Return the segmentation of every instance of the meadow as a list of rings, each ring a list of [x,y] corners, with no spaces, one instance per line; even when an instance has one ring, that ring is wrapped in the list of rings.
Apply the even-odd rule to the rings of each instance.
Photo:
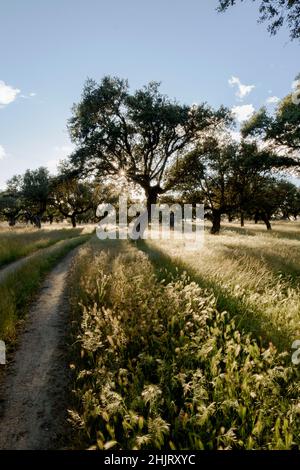
[[[88,226],[73,230],[57,227],[41,231],[24,228],[0,231],[2,260],[18,260],[15,268],[0,278],[0,337],[12,349],[26,322],[27,314],[47,275],[66,255],[77,247],[67,281],[66,300],[69,312],[67,337],[69,366],[71,374],[68,410],[69,427],[64,440],[64,447],[75,449],[144,449],[148,450],[219,449],[299,449],[300,401],[300,368],[291,361],[293,340],[300,338],[300,224],[275,222],[272,231],[266,231],[262,225],[248,224],[242,229],[236,224],[226,224],[218,236],[212,236],[206,226],[203,246],[193,252],[180,240],[99,240]],[[6,261],[7,267],[2,265],[2,274],[11,265]]]
[[[232,315],[237,317],[239,325],[255,335],[258,341],[265,345],[271,342],[281,350],[289,348],[294,340],[300,336],[300,223],[275,223],[272,231],[266,231],[262,225],[248,224],[246,229],[241,229],[238,225],[228,224],[218,237],[205,236],[203,247],[196,252],[190,251],[179,241],[160,240],[159,242],[151,241],[141,244],[141,248],[146,251],[158,267],[165,267],[172,271],[175,265],[183,271],[185,270],[201,287],[210,288],[216,297],[218,308],[226,310]]]
[[[0,268],[7,264],[32,253],[40,249],[51,246],[61,240],[72,238],[80,235],[82,229],[63,229],[59,228],[51,230],[39,230],[28,227],[25,228],[21,226],[19,229],[9,230],[3,227],[0,231]]]
[[[25,319],[30,305],[38,293],[41,283],[49,271],[70,251],[89,239],[91,230],[55,228],[51,229],[39,230],[20,226],[19,228],[12,230],[4,229],[0,230],[0,337],[9,347],[15,343],[18,326],[21,321]],[[16,260],[16,265],[11,269],[10,263]]]
[[[73,433],[71,447],[97,449],[299,449],[300,399],[299,367],[291,363],[291,344],[300,336],[299,325],[300,224],[277,223],[272,233],[265,231],[261,225],[248,225],[244,230],[233,224],[227,225],[218,237],[206,234],[203,248],[196,253],[188,250],[178,241],[101,241],[94,239],[82,248],[74,263],[69,282],[69,295],[72,314],[72,358],[70,366],[73,373],[73,400],[69,410]]]

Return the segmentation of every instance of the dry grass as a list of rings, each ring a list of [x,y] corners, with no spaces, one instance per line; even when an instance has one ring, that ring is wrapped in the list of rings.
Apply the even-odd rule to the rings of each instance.
[[[48,247],[56,243],[61,240],[69,239],[81,235],[82,229],[65,229],[60,228],[49,230],[37,230],[37,229],[18,227],[20,228],[7,230],[3,229],[0,232],[0,268],[5,265],[20,258],[28,255],[42,248]]]
[[[260,348],[254,339],[241,331],[227,313],[220,311],[210,290],[201,288],[184,275],[175,272],[175,276],[159,280],[152,261],[128,242],[104,242],[96,242],[75,261],[70,282],[70,294],[73,313],[74,341],[73,361],[75,400],[70,414],[75,432],[72,444],[75,448],[108,449],[284,449],[299,448],[299,374],[297,368],[291,366],[288,353],[278,354],[274,347]]]
[[[300,223],[290,224],[276,224],[273,232],[268,232],[261,226],[250,225],[243,229],[234,226],[226,227],[219,236],[211,236],[206,231],[203,247],[196,252],[188,251],[181,241],[147,241],[145,249],[151,252],[162,268],[166,263],[161,255],[171,256],[170,262],[188,271],[201,284],[212,289],[219,301],[219,306],[227,309],[230,313],[239,315],[239,320],[248,330],[265,340],[274,342],[280,349],[289,348],[293,340],[300,337]]]
[[[63,240],[41,252],[37,253],[35,257],[30,259],[18,269],[6,276],[4,280],[0,283],[0,339],[12,344],[16,337],[16,329],[19,320],[24,318],[27,312],[29,303],[37,292],[44,277],[51,268],[64,256],[72,249],[88,240],[89,234],[64,240]]]

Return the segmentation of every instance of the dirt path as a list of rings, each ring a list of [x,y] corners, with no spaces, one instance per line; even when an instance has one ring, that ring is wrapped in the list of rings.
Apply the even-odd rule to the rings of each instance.
[[[76,250],[67,255],[52,271],[48,276],[42,287],[40,296],[31,309],[28,319],[26,328],[22,335],[13,363],[9,366],[6,378],[0,389],[0,449],[51,449],[56,448],[64,431],[66,420],[66,403],[68,384],[68,370],[66,356],[65,342],[67,323],[67,306],[65,289],[68,271]]]

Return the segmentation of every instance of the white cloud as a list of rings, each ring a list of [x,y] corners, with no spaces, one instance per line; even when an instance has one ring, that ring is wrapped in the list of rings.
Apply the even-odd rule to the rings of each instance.
[[[276,96],[271,96],[267,98],[266,103],[269,104],[277,104],[280,100],[280,98]]]
[[[229,85],[232,87],[237,86],[237,90],[235,94],[238,99],[243,100],[247,95],[251,93],[251,92],[255,87],[255,85],[246,85],[242,84],[239,78],[234,76],[232,76],[228,81]]]
[[[58,146],[54,147],[53,152],[53,158],[49,160],[46,164],[47,167],[50,173],[55,174],[57,173],[58,166],[61,162],[63,160],[67,157],[74,151],[75,147],[72,143],[60,146]]]
[[[2,107],[9,104],[15,100],[17,96],[20,92],[20,90],[12,87],[8,85],[3,81],[0,80],[0,107]]]
[[[48,169],[51,174],[56,174],[57,172],[57,168],[60,162],[60,160],[58,159],[51,159],[53,160],[49,160],[46,164],[47,169]]]
[[[242,122],[248,119],[252,116],[255,111],[255,109],[253,105],[252,104],[248,104],[248,105],[235,106],[232,108],[232,112],[238,122]]]
[[[21,94],[20,97],[24,99],[29,99],[36,96],[36,93],[32,92],[31,92],[27,95]]]
[[[5,159],[6,153],[6,152],[3,146],[1,144],[0,147],[0,159],[1,161],[4,157]]]
[[[58,146],[54,147],[54,151],[55,155],[61,159],[65,158],[71,154],[74,150],[75,149],[75,145],[71,144],[67,144],[60,146]]]

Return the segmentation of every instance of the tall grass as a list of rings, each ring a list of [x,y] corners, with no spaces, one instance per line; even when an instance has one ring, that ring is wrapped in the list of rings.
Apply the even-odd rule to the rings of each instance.
[[[16,329],[18,321],[25,317],[30,302],[36,293],[46,273],[64,256],[71,250],[77,246],[87,241],[91,235],[85,235],[62,241],[56,245],[44,251],[28,261],[14,272],[7,275],[0,285],[0,339],[9,343],[14,341],[16,334]]]
[[[273,346],[261,348],[251,336],[240,331],[229,314],[216,309],[216,300],[210,291],[201,288],[184,275],[178,275],[170,279],[157,279],[154,269],[147,256],[126,242],[115,242],[110,250],[102,250],[97,256],[93,250],[84,252],[74,265],[70,283],[70,295],[73,313],[74,339],[74,360],[71,366],[74,372],[74,403],[70,416],[75,431],[74,446],[101,449],[282,449],[299,448],[300,405],[299,400],[299,370],[290,366],[286,353],[279,354]]]
[[[7,231],[0,232],[0,268],[5,265],[20,258],[28,255],[38,250],[39,249],[48,247],[56,243],[61,240],[72,238],[80,235],[82,229],[69,229],[47,230],[29,230]]]
[[[204,247],[196,252],[188,251],[182,242],[172,240],[148,241],[140,246],[150,254],[159,267],[165,267],[171,268],[175,265],[188,272],[201,286],[211,288],[216,296],[219,308],[228,310],[232,315],[239,315],[240,326],[252,332],[265,344],[271,341],[281,350],[289,349],[294,339],[300,337],[300,239],[291,238],[289,233],[282,231],[279,238],[276,233],[263,233],[256,229],[251,228],[251,235],[233,230],[225,230],[218,236],[205,235]],[[285,232],[288,237],[282,237]]]

